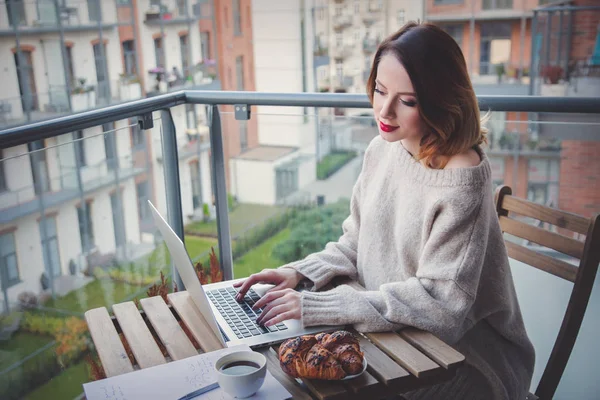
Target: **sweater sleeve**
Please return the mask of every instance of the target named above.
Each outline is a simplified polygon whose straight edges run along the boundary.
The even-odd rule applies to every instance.
[[[357,246],[360,223],[360,208],[361,178],[363,174],[361,173],[354,186],[350,206],[350,214],[342,224],[342,235],[337,242],[329,242],[323,251],[311,254],[302,260],[290,263],[283,266],[280,268],[293,268],[314,283],[312,290],[316,291],[329,283],[335,276],[346,276],[356,280],[357,274]]]
[[[481,197],[473,193],[466,202],[463,195],[451,197],[456,201],[442,200],[436,204],[428,237],[424,241],[415,276],[405,280],[382,284],[378,290],[362,291],[348,285],[342,285],[325,292],[303,292],[301,301],[303,325],[308,326],[327,324],[340,325],[353,324],[359,331],[385,331],[396,330],[406,326],[412,326],[432,333],[448,343],[456,343],[473,324],[468,318],[469,311],[474,303],[486,250],[489,227],[489,217],[483,210],[491,211],[482,204]]]

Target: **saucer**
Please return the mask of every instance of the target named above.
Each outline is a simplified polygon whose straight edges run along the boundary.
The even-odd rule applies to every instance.
[[[356,374],[352,375],[348,375],[340,380],[343,380],[341,381],[350,380],[360,376],[361,375],[366,371],[367,367],[367,362],[366,358],[363,358],[363,367],[362,371]]]

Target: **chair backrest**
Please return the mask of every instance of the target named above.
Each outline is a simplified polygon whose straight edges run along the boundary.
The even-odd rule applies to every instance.
[[[513,196],[511,188],[507,186],[501,186],[496,191],[496,207],[502,231],[509,234],[557,251],[580,260],[578,267],[554,257],[536,251],[510,241],[505,241],[509,257],[574,283],[568,305],[556,340],[549,359],[535,393],[541,399],[552,399],[565,369],[580,329],[593,286],[600,260],[600,213],[590,218],[552,208]],[[556,226],[563,232],[573,232],[586,236],[584,241],[512,218],[514,215],[532,218]]]

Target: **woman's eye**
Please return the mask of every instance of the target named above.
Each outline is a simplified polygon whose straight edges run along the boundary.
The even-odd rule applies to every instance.
[[[405,100],[401,99],[400,101],[405,105],[409,107],[415,107],[417,103],[415,102],[417,101],[409,100]]]
[[[382,95],[384,94],[383,91],[379,90],[381,89],[375,88],[374,91],[379,94]]]

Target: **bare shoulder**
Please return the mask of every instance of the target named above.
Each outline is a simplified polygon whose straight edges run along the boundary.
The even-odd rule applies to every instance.
[[[469,150],[451,157],[446,165],[445,169],[462,168],[475,167],[481,162],[481,158],[478,152],[473,149],[469,149]]]

